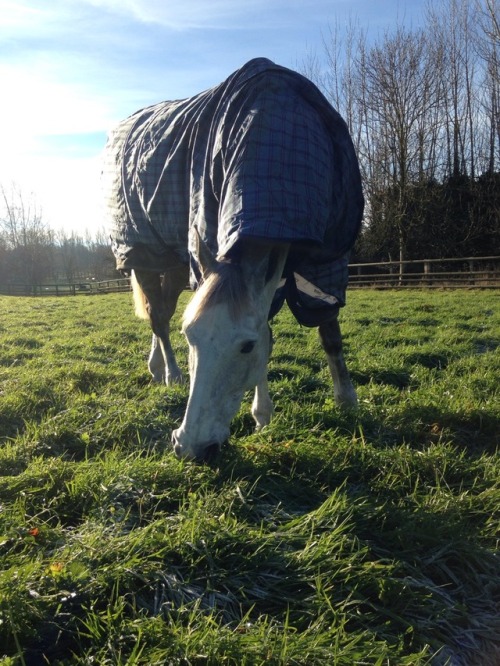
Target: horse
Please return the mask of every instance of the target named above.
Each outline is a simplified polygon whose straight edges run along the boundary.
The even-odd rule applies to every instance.
[[[333,381],[335,402],[342,407],[354,407],[358,400],[343,357],[338,311],[345,303],[349,255],[360,228],[364,205],[358,162],[346,124],[314,84],[300,74],[259,57],[246,64],[219,85],[189,99],[161,103],[143,109],[121,122],[107,140],[103,173],[108,224],[117,270],[130,273],[136,314],[150,322],[153,335],[148,365],[153,381],[171,384],[184,381],[170,341],[170,324],[180,294],[189,282],[195,293],[183,313],[182,329],[189,346],[189,396],[182,423],[170,435],[174,452],[181,459],[210,460],[229,438],[230,424],[248,390],[254,390],[251,411],[258,431],[270,423],[273,411],[266,372],[273,342],[270,322],[286,301],[299,323],[317,328]]]

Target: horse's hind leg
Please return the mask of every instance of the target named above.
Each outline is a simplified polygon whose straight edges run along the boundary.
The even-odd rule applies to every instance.
[[[174,270],[167,271],[162,278],[156,273],[146,271],[134,270],[135,279],[142,292],[144,303],[144,313],[139,312],[138,299],[134,289],[136,304],[136,312],[141,316],[146,316],[150,321],[153,333],[151,350],[148,361],[148,366],[154,381],[169,384],[182,382],[182,374],[177,364],[170,340],[170,321],[175,311],[179,295],[186,285],[188,278],[187,268],[180,266]]]
[[[355,390],[352,384],[342,351],[342,340],[340,328],[337,318],[334,319],[319,326],[319,333],[321,342],[327,358],[334,385],[334,395],[336,404],[342,407],[357,407],[357,398]]]

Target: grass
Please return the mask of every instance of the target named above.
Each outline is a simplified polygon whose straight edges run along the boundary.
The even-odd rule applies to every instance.
[[[500,662],[499,464],[498,443],[500,428],[499,368],[500,297],[498,292],[398,292],[354,291],[342,316],[346,353],[361,405],[356,413],[342,413],[335,407],[327,367],[314,330],[298,327],[285,310],[274,321],[276,344],[270,367],[271,390],[277,411],[272,425],[254,435],[247,398],[232,425],[232,441],[212,467],[177,461],[169,448],[170,431],[181,421],[188,388],[150,385],[146,365],[150,334],[145,324],[133,317],[129,294],[57,299],[0,298],[0,665],[77,664],[85,665],[236,664],[437,665],[492,666]],[[186,371],[185,344],[179,333],[173,341]]]

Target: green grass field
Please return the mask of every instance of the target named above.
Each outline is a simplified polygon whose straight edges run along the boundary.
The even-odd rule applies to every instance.
[[[395,292],[353,291],[341,316],[347,359],[361,404],[357,413],[342,413],[335,407],[326,361],[314,330],[299,327],[285,310],[274,321],[276,343],[270,366],[270,386],[276,409],[274,422],[260,434],[253,434],[249,396],[233,423],[231,442],[212,466],[177,461],[170,450],[170,431],[181,421],[188,388],[151,385],[146,367],[150,335],[147,325],[133,317],[130,294],[37,299],[0,296],[0,666],[54,664],[138,665],[195,664],[412,665],[494,666],[500,663],[499,459],[500,407],[500,292]],[[186,346],[177,332],[173,341],[186,371]]]

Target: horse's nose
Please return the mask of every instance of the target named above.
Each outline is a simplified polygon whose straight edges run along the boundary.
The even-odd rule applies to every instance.
[[[218,455],[221,449],[221,444],[215,441],[204,445],[190,448],[185,447],[179,442],[178,435],[178,430],[172,432],[172,442],[175,455],[180,459],[194,459],[198,462],[212,463]]]
[[[215,442],[210,444],[203,449],[201,460],[206,463],[212,463],[216,459],[219,454],[221,449],[221,444]]]

